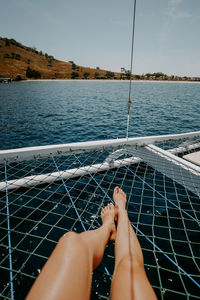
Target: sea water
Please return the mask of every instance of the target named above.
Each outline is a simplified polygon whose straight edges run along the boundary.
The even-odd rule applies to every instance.
[[[0,85],[0,147],[3,149],[50,144],[124,137],[126,133],[128,92],[129,83],[124,81],[106,82],[96,81],[39,81],[37,82],[24,82]],[[20,195],[18,191],[9,195],[10,222],[12,231],[12,247],[18,246],[12,250],[13,270],[20,270],[14,280],[15,299],[24,299],[36,277],[45,263],[45,257],[49,256],[59,238],[67,230],[82,230],[81,225],[77,222],[72,229],[71,219],[76,219],[76,215],[72,208],[69,213],[65,188],[61,185],[52,184],[43,188],[41,194],[39,189],[30,189]],[[200,95],[200,84],[190,83],[146,82],[133,82],[132,89],[132,101],[129,134],[133,136],[178,133],[200,130]],[[148,187],[144,188],[143,181],[134,176],[134,198],[129,201],[130,215],[131,222],[138,222],[138,213],[140,209],[140,227],[143,233],[148,236],[152,234],[151,230],[152,218],[156,244],[167,253],[171,251],[168,240],[169,230],[174,227],[178,228],[177,235],[173,237],[173,251],[181,253],[187,249],[188,236],[181,235],[181,242],[178,243],[180,231],[184,232],[184,226],[194,229],[189,231],[190,239],[194,242],[198,241],[197,229],[187,220],[177,223],[179,216],[177,211],[170,208],[169,203],[167,209],[170,214],[170,221],[163,217],[167,213],[156,209],[156,205],[165,207],[160,196],[163,187],[158,185],[160,191],[153,196]],[[169,272],[169,262],[164,255],[152,254],[151,244],[140,237],[140,242],[143,247],[147,273],[152,285],[159,287],[160,283],[156,267],[158,257],[160,266],[167,269],[160,269],[159,273],[164,287],[169,287],[168,291],[161,289],[162,298],[157,287],[158,299],[172,299],[175,294],[170,294],[170,290],[182,291],[182,285],[178,283],[176,273]],[[101,191],[97,191],[96,186],[88,183],[89,178],[82,178],[76,185],[73,191],[73,198],[78,193],[79,201],[75,202],[83,212],[81,216],[87,227],[91,222],[91,218],[97,214],[96,208],[105,195]],[[110,283],[101,265],[94,273],[91,300],[108,299]],[[104,182],[102,179],[103,173],[94,177],[100,182],[103,189],[108,190],[108,183],[111,191],[124,177],[127,183],[124,187],[127,195],[132,191],[132,178],[126,169],[115,175],[107,173]],[[104,262],[111,275],[113,272],[113,260],[114,246],[110,244],[105,251]],[[9,283],[8,260],[2,263],[1,274],[2,281],[0,291]],[[176,201],[177,194],[171,189],[176,185],[168,179],[165,183],[165,195],[172,201]],[[5,208],[5,195],[1,197],[1,225],[2,235],[6,235],[5,230],[7,223],[3,223],[6,217]],[[188,273],[192,273],[191,268],[193,262],[189,252],[187,259],[180,261],[181,265]],[[1,261],[9,253],[5,245],[1,249]],[[187,191],[189,198],[195,210],[196,197]],[[184,200],[182,205],[186,211],[190,209],[183,194],[180,198]],[[190,281],[185,280],[190,292],[196,295]],[[143,172],[143,164],[140,168],[133,166],[134,174]],[[145,175],[145,181],[151,183],[151,169]],[[92,196],[92,201],[98,205],[88,205],[87,210],[81,206],[90,201]],[[190,243],[195,256],[199,256],[195,243]],[[73,180],[66,184],[72,193]],[[34,250],[43,236],[47,236],[36,250]],[[182,295],[176,294],[176,299],[183,299]],[[10,168],[11,175],[17,171]],[[7,244],[7,236],[2,243]],[[36,255],[29,256],[33,250]],[[150,208],[151,200],[154,206]],[[141,198],[144,203],[141,207]],[[83,190],[87,187],[87,193]],[[55,190],[54,199],[52,196]],[[5,293],[9,292],[9,287]]]
[[[96,140],[125,137],[126,133],[128,97],[129,82],[123,81],[28,81],[26,82],[18,82],[10,84],[0,84],[0,149],[6,149],[22,147],[74,142],[92,140]],[[130,114],[129,137],[178,133],[200,130],[200,83],[168,82],[141,82],[137,81],[132,83],[132,101]]]

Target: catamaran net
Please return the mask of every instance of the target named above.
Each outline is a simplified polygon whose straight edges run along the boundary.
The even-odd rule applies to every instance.
[[[111,201],[114,187],[118,185],[127,193],[127,207],[130,220],[140,242],[143,251],[146,273],[159,299],[199,299],[200,289],[200,237],[199,233],[200,221],[200,175],[197,164],[194,168],[187,162],[179,161],[184,155],[195,151],[200,151],[200,137],[190,140],[184,140],[161,142],[145,146],[124,146],[118,149],[107,148],[90,152],[74,153],[63,155],[50,155],[45,158],[38,158],[29,161],[5,160],[0,167],[0,279],[0,296],[4,299],[24,299],[38,274],[52,252],[61,236],[68,231],[80,232],[97,228],[101,224],[100,215],[101,209]],[[109,299],[109,294],[114,265],[114,244],[109,244],[106,248],[103,263],[94,272],[91,299]]]

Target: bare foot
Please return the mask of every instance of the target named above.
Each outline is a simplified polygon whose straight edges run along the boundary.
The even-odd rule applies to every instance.
[[[127,199],[126,201],[126,194],[122,191],[124,190],[120,189],[117,185],[117,187],[115,187],[113,195],[113,199],[115,203],[115,207],[119,210],[125,210],[126,203]]]
[[[102,209],[101,213],[101,217],[103,225],[107,225],[109,227],[110,233],[110,239],[111,241],[115,241],[116,233],[116,228],[114,222],[115,212],[115,208],[113,204],[111,203]]]

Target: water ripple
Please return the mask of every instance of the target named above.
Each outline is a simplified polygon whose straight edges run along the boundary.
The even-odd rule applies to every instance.
[[[10,85],[0,85],[0,148],[4,149],[60,143],[125,137],[126,131],[128,87],[128,82],[116,82],[70,81],[54,81],[50,82],[29,82],[13,83]],[[200,130],[200,84],[187,83],[133,82],[131,114],[129,132],[131,136],[138,136],[177,133]]]

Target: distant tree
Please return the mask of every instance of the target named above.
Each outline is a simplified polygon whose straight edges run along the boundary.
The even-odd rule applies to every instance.
[[[27,61],[27,64],[30,64],[31,60],[29,58]]]
[[[94,77],[96,79],[100,79],[100,74],[97,72],[95,72]]]
[[[72,70],[76,70],[76,64],[74,63],[72,63]]]
[[[72,61],[70,61],[68,62],[72,64],[72,70],[75,70],[80,67],[76,67],[78,66]]]
[[[17,75],[15,79],[15,81],[19,81],[24,80],[24,79],[21,75]]]
[[[4,56],[4,58],[10,58],[10,55],[7,53],[5,53]]]
[[[5,46],[10,46],[10,43],[8,39],[3,40],[5,41]]]
[[[84,79],[88,79],[90,75],[90,73],[88,72],[84,72],[84,73],[83,75]]]
[[[21,60],[21,58],[20,54],[16,54],[15,57],[16,58],[14,59]]]
[[[126,69],[122,67],[121,70],[120,79],[125,79],[129,80],[131,78],[131,74],[130,70],[126,70]]]
[[[24,46],[20,43],[18,42],[14,39],[9,39],[10,44],[14,45],[23,49],[24,49]]]
[[[2,40],[5,42],[5,46],[10,46],[11,44],[24,49],[25,48],[22,44],[18,42],[14,39],[2,38],[0,38]]]
[[[152,74],[151,73],[147,73],[144,75],[148,77],[148,78],[152,76]]]
[[[95,68],[98,70],[101,68],[97,67]]]
[[[156,77],[154,78],[158,78],[164,76],[165,76],[165,74],[161,72],[156,72],[151,75]]]
[[[75,79],[79,78],[79,76],[78,72],[72,72],[71,75],[71,79]]]
[[[54,56],[50,55],[47,54],[47,59],[52,61],[55,60]]]
[[[37,70],[32,69],[29,67],[27,67],[26,75],[28,78],[32,78],[37,79],[41,78],[41,72],[40,72]]]
[[[114,78],[114,72],[108,71],[107,71],[105,75],[105,76],[107,79],[111,79]]]
[[[52,67],[52,61],[54,61],[50,58],[48,58],[48,66]]]
[[[130,80],[131,76],[131,74],[130,70],[127,70],[126,73],[126,79],[129,80]]]
[[[20,54],[15,54],[17,53],[12,52],[12,57],[10,58],[20,60],[21,58]]]

